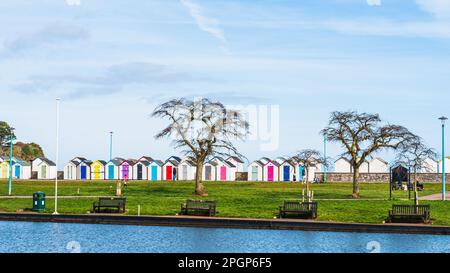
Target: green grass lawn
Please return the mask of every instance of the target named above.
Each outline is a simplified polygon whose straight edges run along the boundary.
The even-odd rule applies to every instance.
[[[140,204],[142,215],[174,215],[179,212],[181,203],[190,198],[214,200],[218,202],[219,217],[272,218],[276,215],[278,207],[286,199],[300,199],[302,190],[306,186],[296,183],[218,182],[205,182],[209,197],[199,198],[192,195],[194,188],[194,182],[142,182],[129,182],[128,187],[123,189],[123,193],[127,198],[127,210],[129,215],[136,215]],[[399,191],[394,192],[394,201],[388,201],[389,193],[389,186],[385,183],[361,183],[361,200],[351,200],[352,183],[327,184],[312,185],[315,197],[319,203],[319,216],[318,220],[369,223],[380,223],[387,217],[387,213],[392,204],[407,204],[413,202],[405,200],[408,196],[407,192]],[[115,194],[115,182],[98,182],[60,181],[58,190],[60,196],[111,196]],[[31,196],[33,192],[44,191],[49,196],[54,195],[54,181],[13,181],[13,195],[20,196]],[[60,213],[86,213],[92,208],[92,204],[97,198],[79,198],[75,199],[59,199],[58,205]],[[421,204],[432,204],[432,216],[436,225],[450,225],[450,202],[430,201],[422,201]],[[31,199],[0,199],[0,211],[11,212],[30,209],[32,205]],[[441,192],[440,184],[436,183],[425,184],[425,191],[418,193],[422,196]],[[7,181],[0,181],[0,196],[7,196]],[[52,212],[54,204],[53,199],[47,199],[47,213]]]

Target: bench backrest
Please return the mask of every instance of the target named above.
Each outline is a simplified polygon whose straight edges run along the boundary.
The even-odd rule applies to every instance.
[[[298,211],[307,210],[314,210],[314,212],[317,208],[317,202],[310,202],[292,201],[284,201],[284,206],[282,207],[286,210],[300,210]]]
[[[430,205],[393,205],[392,208],[393,213],[396,214],[407,214],[405,215],[412,214],[425,214],[426,211],[428,213],[430,210]]]
[[[105,198],[101,197],[103,198],[99,198],[99,205],[102,206],[124,206],[126,201],[126,198]]]
[[[195,200],[194,200],[187,200],[186,205],[187,208],[192,209],[204,209],[215,208],[216,206],[216,201]]]

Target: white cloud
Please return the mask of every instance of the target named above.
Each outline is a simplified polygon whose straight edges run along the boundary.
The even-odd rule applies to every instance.
[[[381,4],[381,0],[366,0],[368,5],[371,6],[381,6],[382,2]]]
[[[203,14],[201,6],[191,0],[180,0],[181,4],[188,9],[190,14],[197,24],[201,30],[210,34],[221,41],[224,45],[227,41],[223,32],[218,26],[218,22],[216,19],[207,17]]]
[[[432,14],[437,18],[439,19],[443,19],[450,18],[450,0],[416,0],[416,2],[421,8],[422,9]]]

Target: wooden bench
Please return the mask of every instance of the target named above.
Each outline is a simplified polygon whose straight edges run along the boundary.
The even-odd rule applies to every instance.
[[[110,211],[113,209],[117,211],[119,213],[124,213],[125,211],[126,198],[109,197],[109,198],[104,197],[100,197],[98,201],[93,203],[93,212],[95,213],[99,213],[102,211]]]
[[[390,223],[430,223],[430,205],[393,205],[391,210],[389,212],[389,217],[387,221]]]
[[[193,200],[192,200],[187,200],[186,203],[181,205],[181,214],[184,215],[205,216],[215,216],[217,212],[216,209],[216,201]]]
[[[312,202],[290,201],[284,201],[284,202],[283,206],[280,206],[279,211],[279,218],[288,218],[292,217],[304,219],[316,219],[317,217],[317,213],[318,203],[316,202]]]

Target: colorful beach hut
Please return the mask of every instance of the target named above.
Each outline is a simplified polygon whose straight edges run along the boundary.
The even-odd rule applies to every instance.
[[[248,169],[248,177],[249,181],[263,181],[264,178],[263,175],[264,164],[260,161],[258,160],[256,160],[249,164]]]
[[[178,180],[178,167],[181,161],[181,158],[174,156],[173,156],[168,159],[165,162],[163,166],[163,180],[170,181]]]
[[[236,166],[231,163],[231,162],[227,161],[220,157],[214,157],[211,161],[216,163],[217,165],[216,167],[217,181],[235,181],[236,177],[236,170],[237,170]]]
[[[29,162],[19,159],[16,158],[14,162],[13,160],[13,167],[12,169],[13,173],[13,177],[14,179],[18,179],[27,180],[31,178],[31,165]]]
[[[125,159],[117,157],[113,159],[106,163],[105,168],[105,179],[110,180],[118,180],[120,179],[119,172],[119,167],[122,162],[126,160]]]
[[[212,161],[207,161],[209,162],[205,162],[203,168],[203,180],[206,181],[216,181],[217,179],[216,172],[217,168],[216,170],[218,164]]]
[[[155,181],[161,181],[162,179],[162,168],[164,164],[165,163],[160,160],[153,160],[149,165],[147,169],[148,171],[148,180]]]
[[[80,180],[90,180],[91,178],[91,167],[92,161],[86,159],[80,162],[79,163],[77,167],[77,178]]]
[[[94,161],[93,161],[90,167],[91,171],[91,180],[105,180],[105,171],[106,161],[102,160],[96,160]]]
[[[279,181],[279,169],[280,165],[277,161],[273,160],[275,161],[270,161],[265,164],[264,167],[264,180],[268,182],[272,182]]]
[[[151,162],[145,158],[144,157],[140,159],[133,165],[133,180],[147,180],[148,178],[148,166],[149,166]],[[150,158],[149,158],[152,162],[154,160]]]
[[[124,160],[119,166],[119,179],[122,180],[129,180],[133,179],[133,167],[137,162],[136,160],[130,159],[126,159],[128,160]]]
[[[279,171],[279,181],[290,182],[295,181],[297,179],[296,170],[296,166],[294,162],[290,160],[286,160],[280,164]]]

